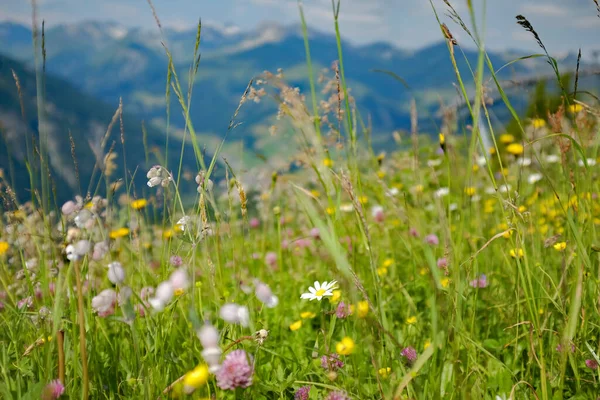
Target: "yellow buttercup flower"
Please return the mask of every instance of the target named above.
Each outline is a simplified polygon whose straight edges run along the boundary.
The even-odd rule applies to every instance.
[[[583,110],[583,106],[580,104],[573,104],[569,106],[569,112],[574,113],[578,113],[582,111]]]
[[[132,201],[130,205],[133,209],[138,210],[139,210],[147,206],[147,200],[145,199],[138,199],[133,201]]]
[[[385,379],[385,378],[389,377],[389,376],[391,372],[391,368],[389,367],[385,368],[380,368],[378,371],[379,375],[383,378]]]
[[[323,165],[326,167],[331,168],[333,165],[333,161],[329,158],[325,158],[323,161]]]
[[[499,138],[500,143],[504,144],[508,144],[513,142],[515,141],[515,137],[511,134],[501,134]]]
[[[428,348],[429,346],[430,348],[431,342],[429,339],[427,339],[424,344],[423,347],[424,350]]]
[[[542,128],[546,126],[546,121],[542,119],[538,118],[536,118],[532,120],[532,124],[533,128],[538,129]]]
[[[567,245],[567,243],[565,242],[558,242],[553,245],[554,249],[561,252],[565,250]]]
[[[334,215],[335,213],[335,208],[331,207],[327,207],[326,209],[326,213],[329,215]]]
[[[388,268],[393,265],[394,261],[392,258],[388,258],[386,259],[385,259],[381,267]]]
[[[450,280],[449,278],[442,278],[440,281],[440,283],[443,288],[447,288],[449,286]]]
[[[340,302],[339,301],[341,297],[341,290],[333,290],[332,295],[330,298],[330,302],[334,304],[338,302]]]
[[[124,227],[116,230],[114,230],[109,233],[109,237],[112,239],[114,239],[124,237],[128,235],[130,231],[129,230],[129,229]]]
[[[299,330],[302,326],[302,320],[297,320],[299,321],[296,321],[289,326],[289,328],[291,331],[295,331]]]
[[[388,269],[384,267],[381,267],[377,268],[377,274],[381,277],[387,275],[388,271]]]
[[[300,313],[301,318],[304,319],[311,319],[315,317],[317,315],[313,312],[309,311],[305,311],[305,312]]]
[[[8,243],[3,241],[0,241],[0,255],[2,255],[6,253],[10,247]]]
[[[191,371],[187,373],[184,377],[183,381],[183,385],[188,388],[197,389],[207,383],[209,378],[209,371],[207,365],[199,365]]]
[[[415,316],[411,316],[406,319],[406,324],[411,325],[415,324],[417,321],[417,317]]]
[[[367,301],[360,301],[357,306],[357,314],[359,318],[365,318],[369,311],[369,305]]]
[[[518,143],[512,143],[506,147],[507,152],[514,155],[519,155],[523,154],[524,150],[524,148],[522,144]]]
[[[509,253],[511,257],[516,258],[521,258],[524,256],[524,252],[522,248],[518,248],[520,249],[511,249]]]
[[[378,170],[377,173],[377,175],[379,179],[383,179],[386,175],[385,171],[381,170]]]
[[[366,196],[359,196],[359,198],[358,198],[360,203],[362,204],[366,204],[368,201],[368,197]]]
[[[341,355],[348,355],[352,353],[354,351],[355,345],[354,341],[349,337],[344,337],[341,341],[336,344],[336,352]]]
[[[465,194],[470,197],[474,196],[476,192],[476,189],[473,187],[466,187],[465,190]]]

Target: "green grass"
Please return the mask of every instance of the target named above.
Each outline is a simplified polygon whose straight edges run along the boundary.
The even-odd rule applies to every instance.
[[[212,185],[207,182],[222,153],[238,146],[212,140],[212,160],[205,160],[201,140],[188,115],[196,67],[189,70],[187,93],[178,82],[182,73],[169,64],[167,96],[176,96],[180,109],[187,123],[184,133],[171,132],[171,139],[192,146],[205,182],[196,193],[194,178],[160,172],[165,186],[134,188],[126,183],[106,200],[86,199],[73,214],[39,212],[40,203],[9,204],[4,214],[0,242],[0,397],[10,399],[39,398],[46,385],[55,378],[63,381],[66,398],[147,399],[174,397],[230,399],[291,399],[300,386],[311,386],[309,399],[333,398],[331,392],[342,391],[354,399],[529,399],[588,399],[596,396],[600,378],[597,366],[600,343],[598,231],[600,224],[597,103],[576,112],[568,111],[575,99],[564,98],[563,130],[556,132],[551,117],[542,128],[517,119],[521,138],[496,139],[479,89],[469,108],[472,119],[484,121],[494,140],[494,149],[482,148],[482,124],[468,130],[463,121],[444,121],[444,148],[427,137],[403,137],[399,146],[377,156],[370,148],[368,126],[347,94],[340,40],[338,78],[333,81],[340,97],[332,111],[317,104],[318,88],[311,75],[311,93],[294,93],[281,79],[269,74],[265,84],[251,83],[239,104],[253,112],[247,96],[255,89],[266,88],[263,101],[278,101],[280,109],[279,135],[289,136],[276,161],[292,155],[301,163],[296,173],[258,175],[226,166],[225,179]],[[252,385],[227,391],[213,374],[198,373],[196,391],[186,395],[180,377],[206,363],[198,331],[205,325],[213,325],[219,332],[217,345],[225,357],[238,348],[252,355]],[[485,76],[501,67],[491,65],[476,30],[472,36],[480,50],[479,62],[468,71],[455,71],[465,99],[468,85],[481,89]],[[142,293],[142,288],[155,288],[180,268],[190,279],[160,309]],[[314,281],[338,281],[334,295],[310,302],[301,298]],[[249,319],[241,324],[223,320],[219,311],[227,302],[247,307]],[[75,261],[66,258],[66,246],[88,240],[92,248]],[[254,291],[261,281],[279,298],[277,304],[269,308]],[[99,314],[98,295],[108,288],[121,299]],[[116,285],[109,281],[108,264],[120,261],[126,277]],[[345,364],[338,368],[321,364],[321,357],[334,354]],[[269,133],[252,132],[271,154]],[[77,226],[88,209],[95,216],[86,226]],[[99,170],[109,188],[118,178]],[[109,251],[99,257],[95,244],[108,243]],[[175,228],[184,214],[191,218],[183,230]],[[448,41],[453,64],[461,52]],[[237,128],[239,107],[233,115],[229,132]],[[341,5],[332,4],[339,41],[337,17]],[[307,63],[310,72],[310,43],[306,37]],[[175,266],[171,257],[180,256],[182,267]],[[497,86],[508,110],[511,103]],[[133,199],[147,199],[135,208]]]

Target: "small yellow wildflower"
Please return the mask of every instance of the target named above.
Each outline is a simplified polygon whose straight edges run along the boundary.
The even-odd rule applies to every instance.
[[[542,119],[538,118],[534,118],[536,119],[532,119],[532,124],[533,128],[538,129],[542,128],[546,126],[546,121]]]
[[[474,196],[476,192],[476,189],[473,187],[466,187],[465,190],[465,194],[470,197]]]
[[[411,316],[406,319],[406,324],[411,325],[415,324],[417,321],[417,317],[415,316]]]
[[[377,274],[381,277],[387,275],[388,271],[388,269],[384,267],[381,267],[377,268]]]
[[[583,110],[583,106],[580,104],[573,104],[569,106],[569,112],[574,113],[578,113],[582,111]]]
[[[168,229],[163,232],[163,238],[167,239],[172,237],[174,233],[175,232],[171,229]]]
[[[358,198],[360,203],[362,204],[366,204],[368,201],[368,197],[366,196],[359,196],[359,198]]]
[[[382,264],[382,267],[387,268],[388,268],[393,265],[394,261],[392,258],[386,258]]]
[[[419,270],[419,274],[423,276],[427,274],[428,272],[428,268],[424,267],[423,267]]]
[[[567,245],[567,243],[565,242],[559,242],[553,245],[554,249],[561,252],[565,250]]]
[[[207,383],[209,378],[209,371],[207,365],[199,365],[191,371],[184,376],[183,383],[186,388],[197,389]]]
[[[336,352],[341,355],[348,355],[352,353],[355,347],[355,342],[349,337],[344,337],[341,341],[336,344]]]
[[[382,179],[386,176],[386,172],[382,170],[378,170],[377,173],[378,178],[381,179]]]
[[[542,315],[545,313],[545,310],[542,308],[539,308],[538,312],[541,316]]]
[[[378,371],[379,375],[384,379],[385,379],[389,376],[391,372],[391,368],[389,367],[385,368],[380,368]]]
[[[506,147],[507,152],[514,155],[519,155],[523,154],[524,150],[524,148],[522,144],[518,143],[512,143]]]
[[[310,193],[312,194],[312,196],[316,197],[320,197],[320,192],[316,190],[312,189]]]
[[[114,230],[109,233],[109,237],[112,239],[114,239],[124,237],[128,235],[129,233],[129,229],[124,227],[123,227],[116,230]]]
[[[300,329],[302,325],[302,320],[298,320],[290,325],[289,328],[292,331],[296,331]]]
[[[369,305],[367,301],[360,301],[357,306],[357,314],[359,318],[363,318],[366,317],[369,311]]]
[[[306,312],[302,312],[300,315],[302,319],[311,319],[315,317],[317,315],[313,312],[309,311],[304,311]]]
[[[430,348],[431,342],[429,339],[427,339],[424,344],[423,347],[424,350],[428,348],[429,346]]]
[[[519,206],[518,211],[521,213],[525,212],[527,209],[524,205],[520,205],[522,206]]]
[[[331,207],[327,207],[326,209],[326,213],[329,215],[334,215],[335,213],[335,208]]]
[[[447,278],[442,278],[440,281],[440,283],[443,288],[447,288],[449,286],[450,280],[450,279],[446,277]]]
[[[473,172],[478,172],[480,168],[479,165],[475,164],[473,164],[472,169]]]
[[[521,258],[524,256],[524,252],[522,248],[518,248],[520,249],[511,249],[509,253],[511,257],[516,258]]]
[[[494,147],[490,147],[488,150],[490,155],[492,155],[496,154],[496,148]]]
[[[130,205],[133,209],[138,210],[139,210],[147,206],[147,200],[142,198],[143,199],[139,199],[132,201]]]
[[[329,158],[325,158],[323,161],[323,165],[326,167],[331,168],[333,165],[333,161]]]
[[[332,292],[332,296],[329,298],[331,303],[335,303],[339,302],[339,301],[341,297],[341,290],[335,290]]]
[[[185,292],[185,290],[181,288],[177,288],[176,290],[175,288],[174,295],[178,297],[179,296],[183,295]]]
[[[508,144],[513,142],[515,141],[515,137],[511,134],[501,134],[499,138],[500,143],[504,144]]]
[[[3,241],[0,241],[0,255],[2,255],[6,253],[10,247],[8,243]]]

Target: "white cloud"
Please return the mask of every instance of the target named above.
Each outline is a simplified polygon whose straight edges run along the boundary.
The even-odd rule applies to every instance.
[[[569,9],[560,6],[555,4],[538,4],[528,3],[523,5],[520,9],[522,14],[525,14],[526,17],[530,16],[560,17],[567,17],[570,13]]]

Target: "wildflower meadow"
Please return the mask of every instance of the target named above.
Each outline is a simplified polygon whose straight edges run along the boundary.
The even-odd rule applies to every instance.
[[[44,171],[30,199],[18,199],[4,182],[0,246],[0,399],[330,399],[600,399],[600,272],[599,101],[584,88],[560,87],[561,73],[531,23],[521,15],[516,20],[557,73],[557,108],[525,117],[516,112],[495,73],[503,66],[492,64],[477,29],[465,21],[477,20],[469,0],[463,17],[447,2],[432,2],[432,19],[448,11],[457,24],[440,24],[439,36],[447,41],[447,57],[455,67],[457,93],[464,99],[466,116],[449,106],[436,132],[420,132],[417,120],[419,110],[413,102],[411,131],[390,133],[384,152],[373,147],[368,119],[361,113],[346,82],[339,19],[344,4],[334,0],[333,11],[339,54],[323,71],[311,64],[311,39],[305,30],[307,91],[289,85],[284,69],[251,77],[230,122],[228,134],[240,128],[239,111],[252,112],[259,102],[274,102],[279,110],[265,136],[286,136],[281,152],[292,160],[293,170],[275,168],[251,181],[220,154],[227,139],[213,147],[206,146],[189,116],[192,82],[201,60],[186,71],[165,64],[165,86],[179,108],[169,111],[186,117],[185,144],[193,149],[198,168],[196,175],[184,180],[180,165],[165,164],[166,157],[134,172],[145,176],[143,186],[135,186],[130,172],[111,170],[110,156],[97,166],[95,189],[59,204],[53,200],[51,179]],[[486,95],[489,88],[496,90],[516,129],[499,132],[491,122]],[[479,49],[479,63],[460,70],[461,44],[451,32],[458,32]],[[200,60],[202,27],[199,23],[194,58]],[[109,130],[121,127],[118,113]],[[299,18],[306,29],[305,16],[300,2]]]

